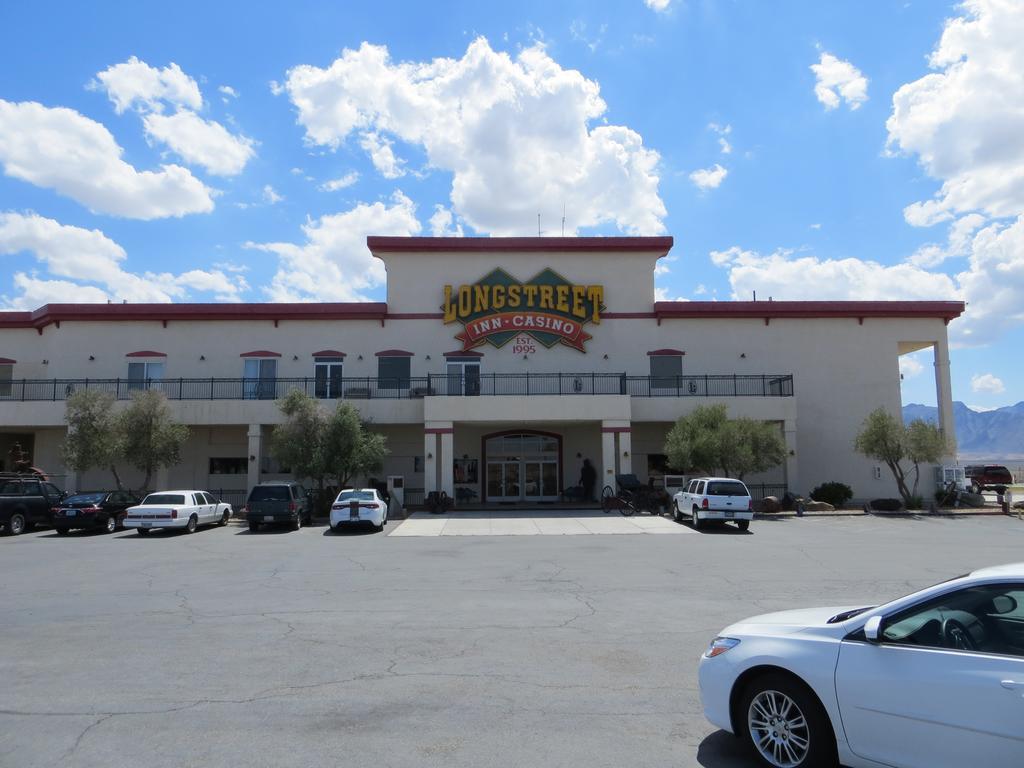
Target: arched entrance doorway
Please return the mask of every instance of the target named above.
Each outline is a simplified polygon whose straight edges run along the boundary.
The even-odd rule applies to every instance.
[[[525,430],[512,430],[483,436],[483,452],[485,467],[484,500],[492,502],[535,502],[558,501],[559,495],[561,456],[561,436],[553,433]]]

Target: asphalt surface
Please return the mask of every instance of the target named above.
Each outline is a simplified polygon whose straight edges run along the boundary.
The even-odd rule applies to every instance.
[[[754,766],[729,735],[713,729],[701,715],[696,676],[698,655],[722,626],[748,615],[795,606],[878,602],[983,565],[1022,560],[1024,523],[1011,518],[929,519],[856,518],[755,521],[749,534],[721,530],[691,535],[390,537],[372,533],[330,534],[322,528],[252,534],[237,525],[179,533],[56,536],[51,530],[0,539],[0,767],[44,766],[247,766],[510,766],[699,766],[722,768]]]

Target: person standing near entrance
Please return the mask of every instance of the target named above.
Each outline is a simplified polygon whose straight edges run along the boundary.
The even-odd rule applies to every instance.
[[[592,502],[594,500],[594,489],[597,478],[597,474],[595,469],[589,459],[583,459],[580,479],[580,483],[583,489],[585,500]]]
[[[584,460],[581,453],[577,452],[575,460],[575,475],[577,485],[582,486],[582,473]]]

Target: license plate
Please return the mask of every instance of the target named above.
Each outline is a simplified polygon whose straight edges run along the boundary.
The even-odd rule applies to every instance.
[[[729,518],[730,517],[734,517],[734,511],[725,511],[724,513],[725,517]]]
[[[77,510],[71,509],[66,509],[68,510],[63,510],[64,515],[68,517],[72,517],[77,515]]]
[[[152,527],[152,523],[150,522],[143,522],[142,521],[141,526],[145,528]]]
[[[274,521],[274,517],[272,516],[264,516],[263,519],[264,522],[272,522]]]

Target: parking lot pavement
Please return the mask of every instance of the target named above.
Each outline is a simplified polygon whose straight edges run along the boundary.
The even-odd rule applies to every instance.
[[[511,536],[534,535],[679,534],[694,533],[693,529],[675,524],[670,518],[643,514],[627,517],[616,513],[604,513],[599,510],[524,510],[520,511],[486,511],[467,513],[455,513],[438,516],[423,512],[415,513],[389,531],[388,536]]]
[[[696,664],[704,645],[726,624],[749,615],[788,607],[821,604],[870,604],[980,566],[1021,560],[1024,524],[1012,518],[926,519],[857,518],[756,521],[747,535],[734,530],[675,536],[488,536],[396,537],[364,532],[332,534],[320,527],[252,534],[236,524],[187,534],[57,536],[51,530],[0,539],[0,682],[0,766],[148,766],[485,766],[694,766],[740,768],[754,765],[728,736],[703,721],[697,689]]]

